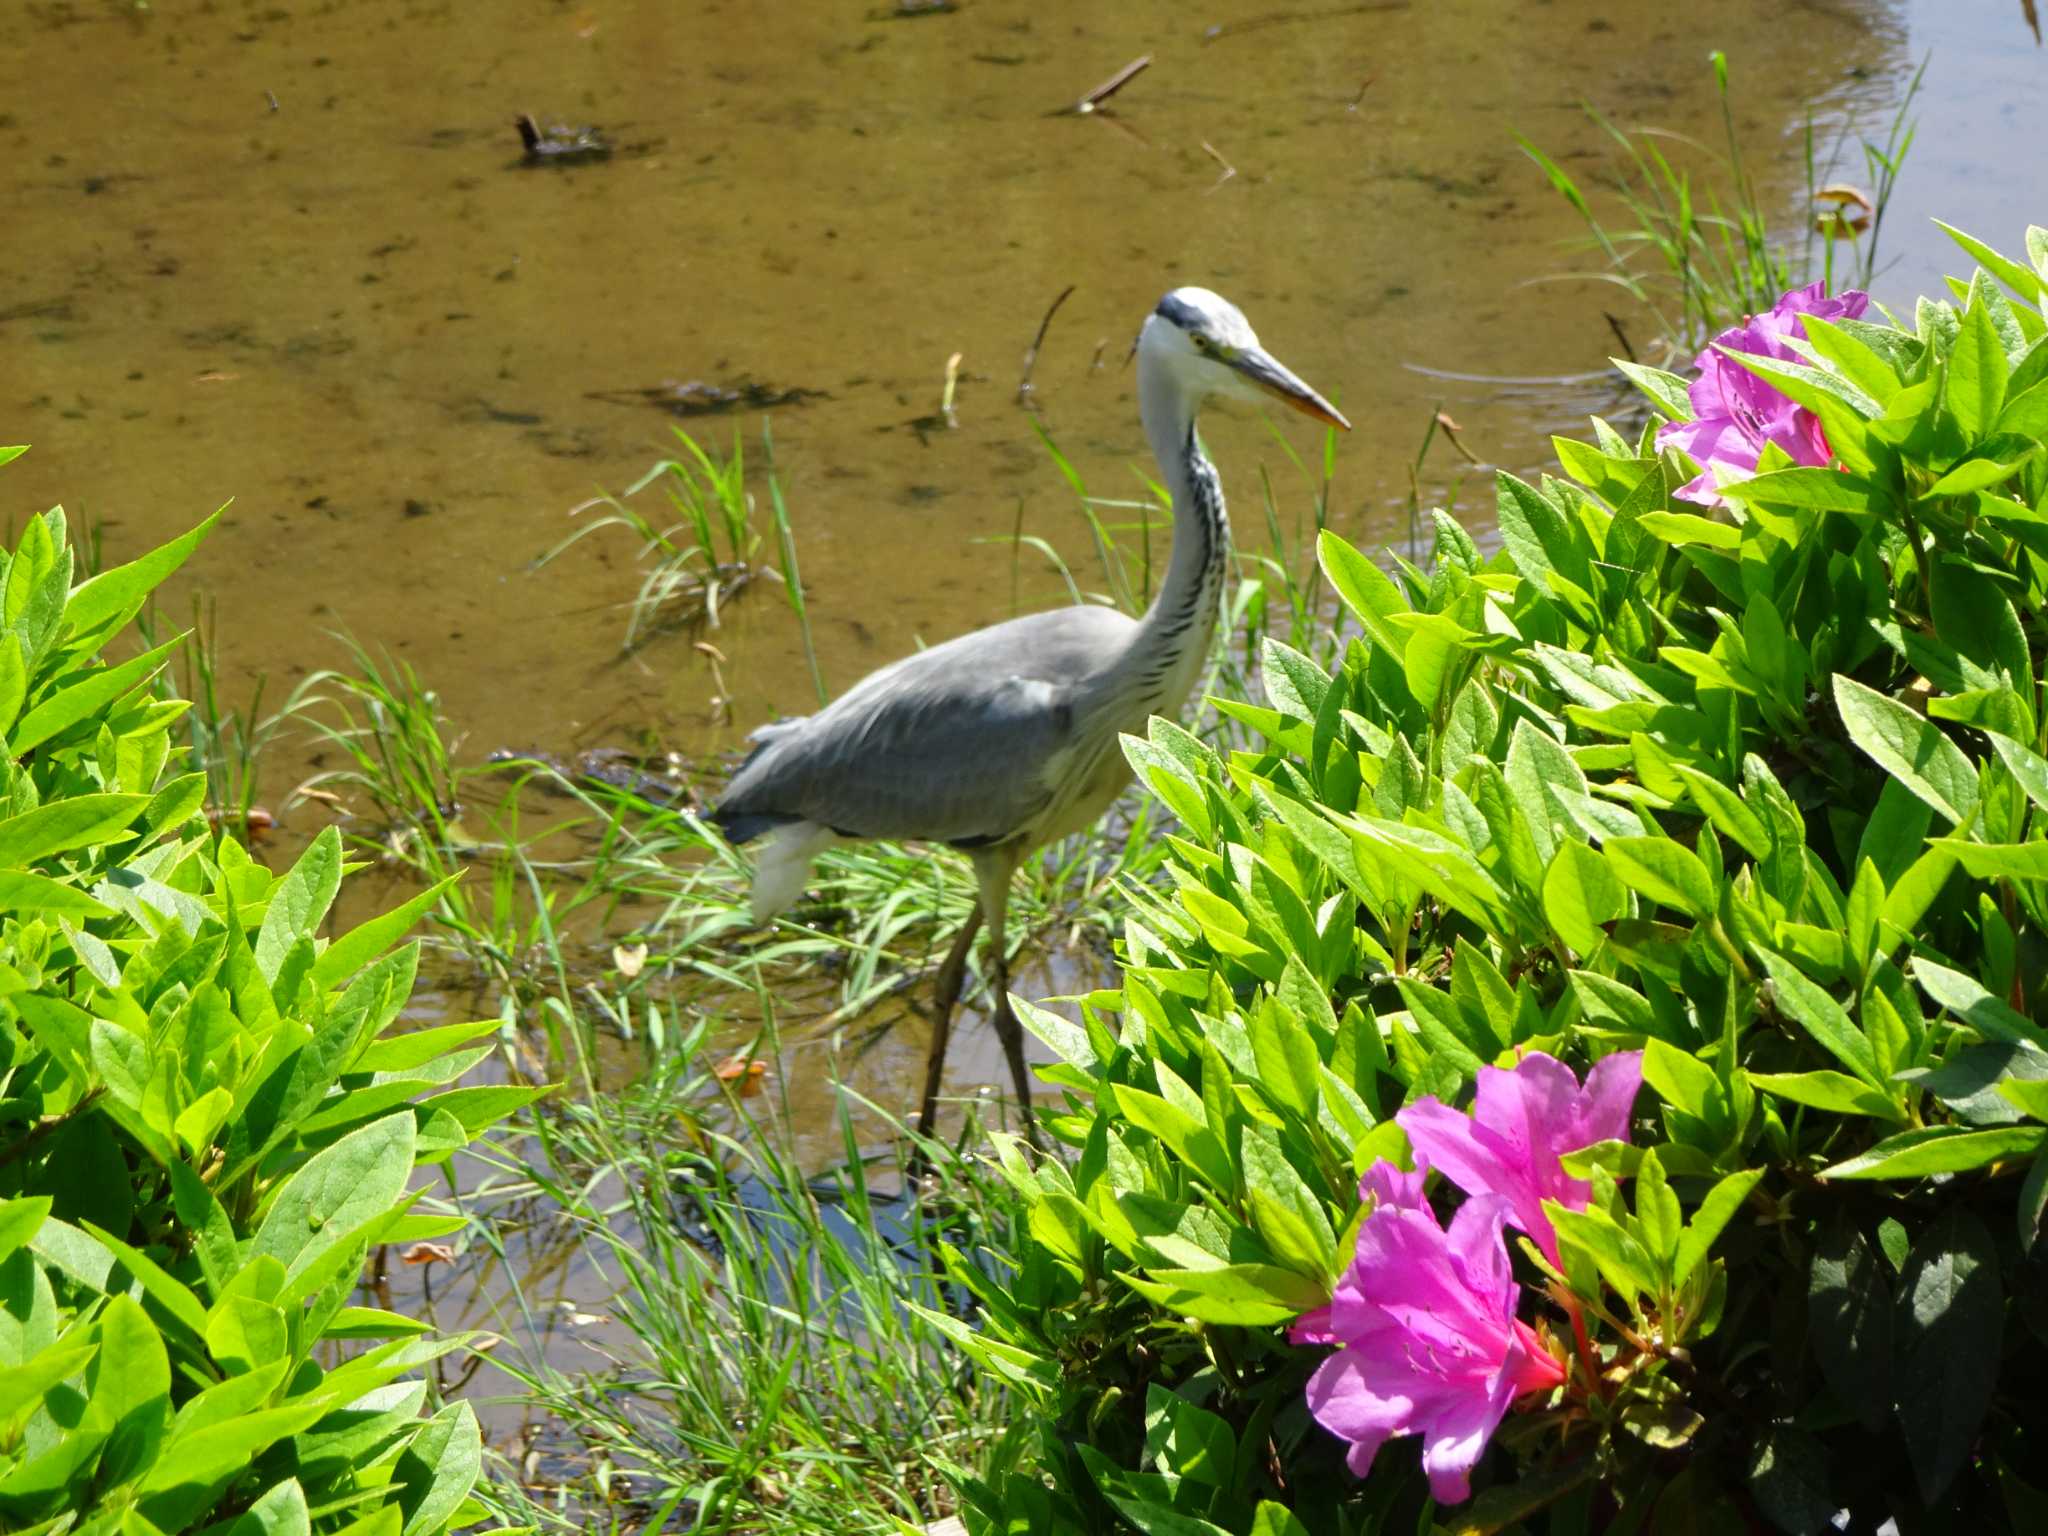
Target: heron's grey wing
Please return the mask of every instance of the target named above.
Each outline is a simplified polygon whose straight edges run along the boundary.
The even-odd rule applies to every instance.
[[[718,808],[719,820],[811,821],[851,836],[913,838],[973,845],[1000,840],[1027,825],[1045,807],[1091,680],[1127,637],[1130,620],[1108,610],[1076,607],[1011,621],[926,650],[872,674],[830,706],[769,739],[734,779]]]

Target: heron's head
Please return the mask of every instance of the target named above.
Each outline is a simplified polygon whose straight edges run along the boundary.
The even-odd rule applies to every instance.
[[[1263,348],[1241,310],[1209,289],[1183,286],[1166,294],[1140,330],[1137,354],[1169,373],[1192,404],[1216,396],[1257,401],[1275,399],[1318,420],[1349,430],[1345,417]]]

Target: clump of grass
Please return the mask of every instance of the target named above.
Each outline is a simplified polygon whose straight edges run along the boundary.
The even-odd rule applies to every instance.
[[[550,1530],[666,1530],[886,1533],[920,1525],[951,1507],[945,1471],[978,1464],[1006,1421],[998,1389],[976,1375],[918,1306],[957,1313],[962,1303],[937,1276],[937,1243],[975,1252],[998,1234],[1011,1209],[1000,1180],[982,1166],[933,1147],[914,1198],[904,1198],[901,1163],[866,1156],[856,1139],[854,1106],[842,1098],[837,1118],[841,1161],[829,1174],[807,1177],[796,1155],[787,1108],[770,1095],[745,1100],[706,1066],[712,1032],[705,1018],[647,1010],[645,1073],[630,1090],[601,1092],[589,1076],[595,1038],[584,1012],[575,1044],[584,1093],[534,1119],[532,1137],[500,1152],[493,1202],[544,1201],[573,1229],[591,1300],[624,1329],[607,1340],[610,1363],[589,1374],[564,1370],[536,1350],[502,1347],[493,1362],[516,1381],[522,1408],[549,1421],[556,1443],[546,1478],[527,1467],[494,1491],[504,1517]],[[471,1242],[500,1244],[498,1226],[478,1212]],[[524,1308],[516,1264],[500,1265]]]
[[[763,440],[769,526],[764,534],[755,493],[749,489],[743,437],[736,433],[730,455],[720,458],[679,427],[674,429],[682,455],[660,461],[620,495],[602,494],[570,510],[573,517],[597,507],[607,508],[540,557],[535,568],[543,567],[586,538],[607,530],[622,530],[637,541],[645,573],[631,603],[622,649],[629,654],[663,633],[717,628],[722,605],[761,579],[779,580],[803,634],[821,704],[826,696],[814,649],[787,506],[774,467],[772,436],[764,423]],[[668,504],[670,517],[650,516],[645,494],[656,487]],[[761,555],[772,534],[772,559]]]
[[[1745,160],[1734,122],[1726,57],[1717,50],[1711,57],[1722,113],[1726,152],[1717,152],[1683,135],[1650,128],[1623,129],[1588,102],[1583,109],[1616,147],[1604,190],[1620,203],[1621,220],[1609,224],[1577,181],[1540,148],[1518,134],[1519,144],[1584,221],[1605,263],[1602,271],[1568,276],[1616,285],[1652,314],[1671,353],[1691,354],[1713,335],[1746,315],[1768,310],[1783,292],[1817,277],[1867,287],[1875,273],[1883,219],[1915,130],[1909,115],[1922,78],[1916,73],[1894,114],[1884,143],[1862,142],[1870,205],[1866,230],[1838,218],[1803,217],[1797,234],[1775,229]],[[1805,182],[1811,210],[1841,160],[1842,137],[1824,155],[1810,118],[1803,138]],[[1712,166],[1709,177],[1696,174],[1665,146],[1679,146]],[[1838,243],[1851,242],[1853,254],[1838,273]]]

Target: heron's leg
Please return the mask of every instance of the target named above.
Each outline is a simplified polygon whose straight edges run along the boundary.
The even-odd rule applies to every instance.
[[[917,1124],[920,1134],[931,1135],[935,1129],[936,1103],[940,1091],[952,1017],[963,985],[966,961],[974,938],[984,920],[982,908],[978,899],[968,919],[963,924],[938,972],[934,998],[934,1019]]]
[[[992,982],[994,993],[994,1025],[1008,1063],[1028,1138],[1037,1146],[1037,1131],[1033,1112],[1029,1073],[1023,1052],[1023,1030],[1010,1004],[1006,939],[1007,907],[1018,856],[1015,850],[1001,850],[977,860],[976,869],[981,885],[981,903],[989,923]]]

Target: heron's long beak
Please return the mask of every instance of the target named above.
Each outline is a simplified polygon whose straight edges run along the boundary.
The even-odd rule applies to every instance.
[[[1264,390],[1298,411],[1346,431],[1351,430],[1349,421],[1318,393],[1269,354],[1258,348],[1247,348],[1231,360],[1231,366]]]

